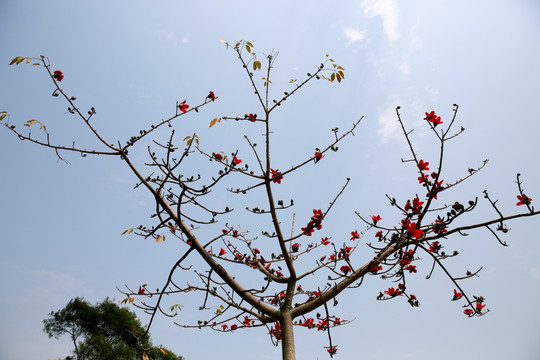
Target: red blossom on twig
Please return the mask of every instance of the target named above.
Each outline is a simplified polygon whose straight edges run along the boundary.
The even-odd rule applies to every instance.
[[[59,82],[63,80],[64,76],[62,72],[63,71],[57,70],[53,72],[53,78],[57,80]]]
[[[429,162],[424,162],[423,160],[419,160],[418,165],[418,169],[419,167],[420,171],[429,170],[428,165],[429,167]]]
[[[378,221],[382,220],[381,216],[379,215],[371,215],[371,218],[374,224],[375,225],[376,225]]]
[[[183,113],[186,113],[188,108],[190,107],[188,106],[190,105],[186,104],[186,100],[183,101],[179,104],[181,105],[178,105],[179,110]]]
[[[427,112],[425,113],[426,117],[425,119],[430,122],[434,124],[432,125],[435,127],[438,125],[444,123],[441,121],[441,117],[436,115],[434,110],[429,113]]]
[[[283,180],[283,174],[282,176],[280,171],[279,173],[279,169],[273,170],[275,169],[271,169],[271,180],[275,183],[281,184],[282,178]]]
[[[530,205],[532,198],[530,198],[524,194],[522,195],[517,195],[519,202],[516,203],[517,206],[526,205]]]

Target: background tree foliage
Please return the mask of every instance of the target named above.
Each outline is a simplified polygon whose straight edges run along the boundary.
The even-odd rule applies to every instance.
[[[53,337],[57,339],[61,336],[66,334],[70,336],[74,346],[73,356],[78,360],[107,359],[140,359],[146,356],[150,359],[163,360],[179,360],[183,358],[160,346],[154,347],[148,335],[134,313],[125,308],[121,308],[107,298],[103,302],[93,305],[81,298],[74,298],[65,307],[55,312],[50,312],[48,318],[44,320],[44,330],[49,337]]]

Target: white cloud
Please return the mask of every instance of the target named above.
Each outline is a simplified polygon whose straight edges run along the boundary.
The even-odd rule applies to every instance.
[[[382,137],[382,141],[385,142],[393,138],[398,138],[399,132],[399,125],[397,121],[396,122],[396,117],[395,106],[388,106],[378,117],[379,130],[376,132]]]
[[[397,2],[393,0],[364,0],[361,5],[366,16],[370,17],[381,16],[383,23],[383,31],[390,40],[397,40],[400,36],[398,29],[399,21],[399,8]]]
[[[360,31],[352,27],[348,27],[344,29],[344,32],[349,44],[365,40],[366,38],[366,30]]]

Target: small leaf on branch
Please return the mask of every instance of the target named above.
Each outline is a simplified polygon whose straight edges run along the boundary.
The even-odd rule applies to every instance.
[[[132,228],[125,230],[121,235],[121,236],[127,233],[128,234],[132,233],[133,232],[133,228]]]
[[[210,123],[209,128],[213,127],[215,124],[220,122],[222,118],[214,118]]]
[[[165,239],[165,235],[161,235],[157,237],[155,241],[159,243],[160,242],[164,241]]]
[[[18,65],[19,64],[23,61],[24,61],[25,57],[21,56],[17,56],[19,57],[14,58],[10,63],[9,65],[13,65],[14,64]]]
[[[29,127],[31,126],[29,125],[35,124],[40,122],[38,121],[33,119],[28,121],[23,125]]]

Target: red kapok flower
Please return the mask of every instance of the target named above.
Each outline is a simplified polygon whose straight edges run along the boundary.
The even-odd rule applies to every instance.
[[[418,177],[418,180],[420,184],[424,184],[428,179],[429,178],[428,175],[422,174],[422,176]]]
[[[227,330],[228,329],[228,325],[224,324],[221,326],[223,330]]]
[[[464,314],[468,316],[473,316],[471,315],[475,312],[472,309],[468,308],[464,310]]]
[[[317,329],[318,331],[323,330],[327,327],[328,327],[328,320],[326,319],[322,319],[324,320],[320,320],[317,325]]]
[[[271,176],[272,176],[271,180],[275,183],[276,183],[280,184],[283,177],[279,171],[279,169],[273,170],[275,169],[271,169]]]
[[[249,316],[245,316],[243,323],[247,326],[251,326],[251,322],[252,320],[247,317]]]
[[[256,120],[257,115],[255,114],[250,113],[246,113],[245,116],[245,118],[250,120],[251,122],[255,122]]]
[[[216,97],[215,96],[214,92],[212,91],[210,91],[208,96],[206,97],[209,99],[211,99],[211,101],[214,101]]]
[[[454,295],[452,299],[452,301],[455,301],[461,298],[462,297],[462,293],[458,292],[455,288],[454,290]]]
[[[145,294],[145,290],[144,288],[140,286],[138,292],[139,295],[143,295]]]
[[[315,162],[317,162],[323,158],[324,156],[321,152],[317,151],[317,153],[316,151],[314,155],[315,157]]]
[[[226,253],[226,251],[222,248],[221,247],[219,254],[221,256],[225,255]]]
[[[234,166],[239,164],[243,161],[239,159],[235,156],[234,156],[232,161],[232,165]]]
[[[281,327],[279,322],[275,322],[275,329],[273,325],[270,330],[270,334],[276,338],[277,340],[281,340],[282,337],[281,332]]]
[[[170,231],[174,234],[177,229],[177,227],[175,226],[171,226],[170,229]]]
[[[350,240],[352,241],[360,238],[360,236],[357,230],[356,230],[352,232],[351,231],[351,236]]]
[[[476,305],[476,309],[479,313],[486,305],[479,302],[477,302]]]
[[[425,162],[422,160],[421,159],[418,163],[418,169],[419,167],[420,171],[429,170],[428,165],[429,167],[429,162]]]
[[[530,205],[532,199],[528,197],[524,194],[521,196],[522,195],[517,195],[517,197],[519,201],[516,205],[518,206],[525,205]]]
[[[417,273],[416,266],[414,265],[408,265],[405,269],[409,271],[409,273]]]
[[[214,153],[213,156],[216,160],[221,161],[223,160],[223,155],[219,153]]]
[[[343,265],[340,269],[346,276],[350,271],[351,273],[351,268],[347,265]]]
[[[430,244],[429,252],[431,252],[438,253],[438,252],[441,248],[441,246],[439,242],[438,241],[434,241],[434,242]]]
[[[186,113],[188,108],[190,107],[188,106],[190,105],[186,104],[186,100],[184,100],[184,101],[179,104],[181,105],[178,105],[179,110],[183,113]]]
[[[307,318],[305,322],[301,325],[304,326],[308,327],[308,329],[310,329],[314,327],[315,326],[314,321],[314,319],[312,318]]]
[[[294,243],[291,247],[293,252],[298,252],[299,249],[301,245],[298,243]]]
[[[383,269],[384,268],[380,265],[374,267],[370,270],[371,274],[376,274],[378,271]]]
[[[392,287],[390,288],[384,292],[386,294],[392,297],[399,296],[403,295],[400,289],[395,289]]]
[[[233,330],[237,329],[237,325],[236,324],[232,324],[234,325],[231,325],[230,329]]]
[[[60,82],[61,81],[63,80],[64,76],[62,72],[63,71],[57,70],[53,72],[53,78]]]
[[[434,111],[429,112],[431,113],[425,113],[426,117],[426,120],[432,123],[433,123],[434,127],[438,125],[444,123],[441,121],[441,117],[436,115]]]
[[[276,271],[276,275],[279,277],[283,277],[284,276],[282,272],[278,271]]]
[[[321,244],[325,245],[326,246],[330,244],[330,242],[328,238],[329,237],[324,237],[326,238],[321,238]]]
[[[378,221],[382,220],[383,219],[379,216],[381,215],[371,215],[371,218],[374,223],[374,225],[376,225]]]
[[[375,235],[375,237],[380,238],[383,236],[383,231],[382,230],[378,231]]]
[[[408,220],[407,222],[407,230],[411,237],[418,239],[424,234],[423,230],[417,228],[417,224],[415,223],[410,223],[410,225]]]
[[[328,348],[327,351],[330,355],[333,355],[337,353],[337,346],[332,346]]]

